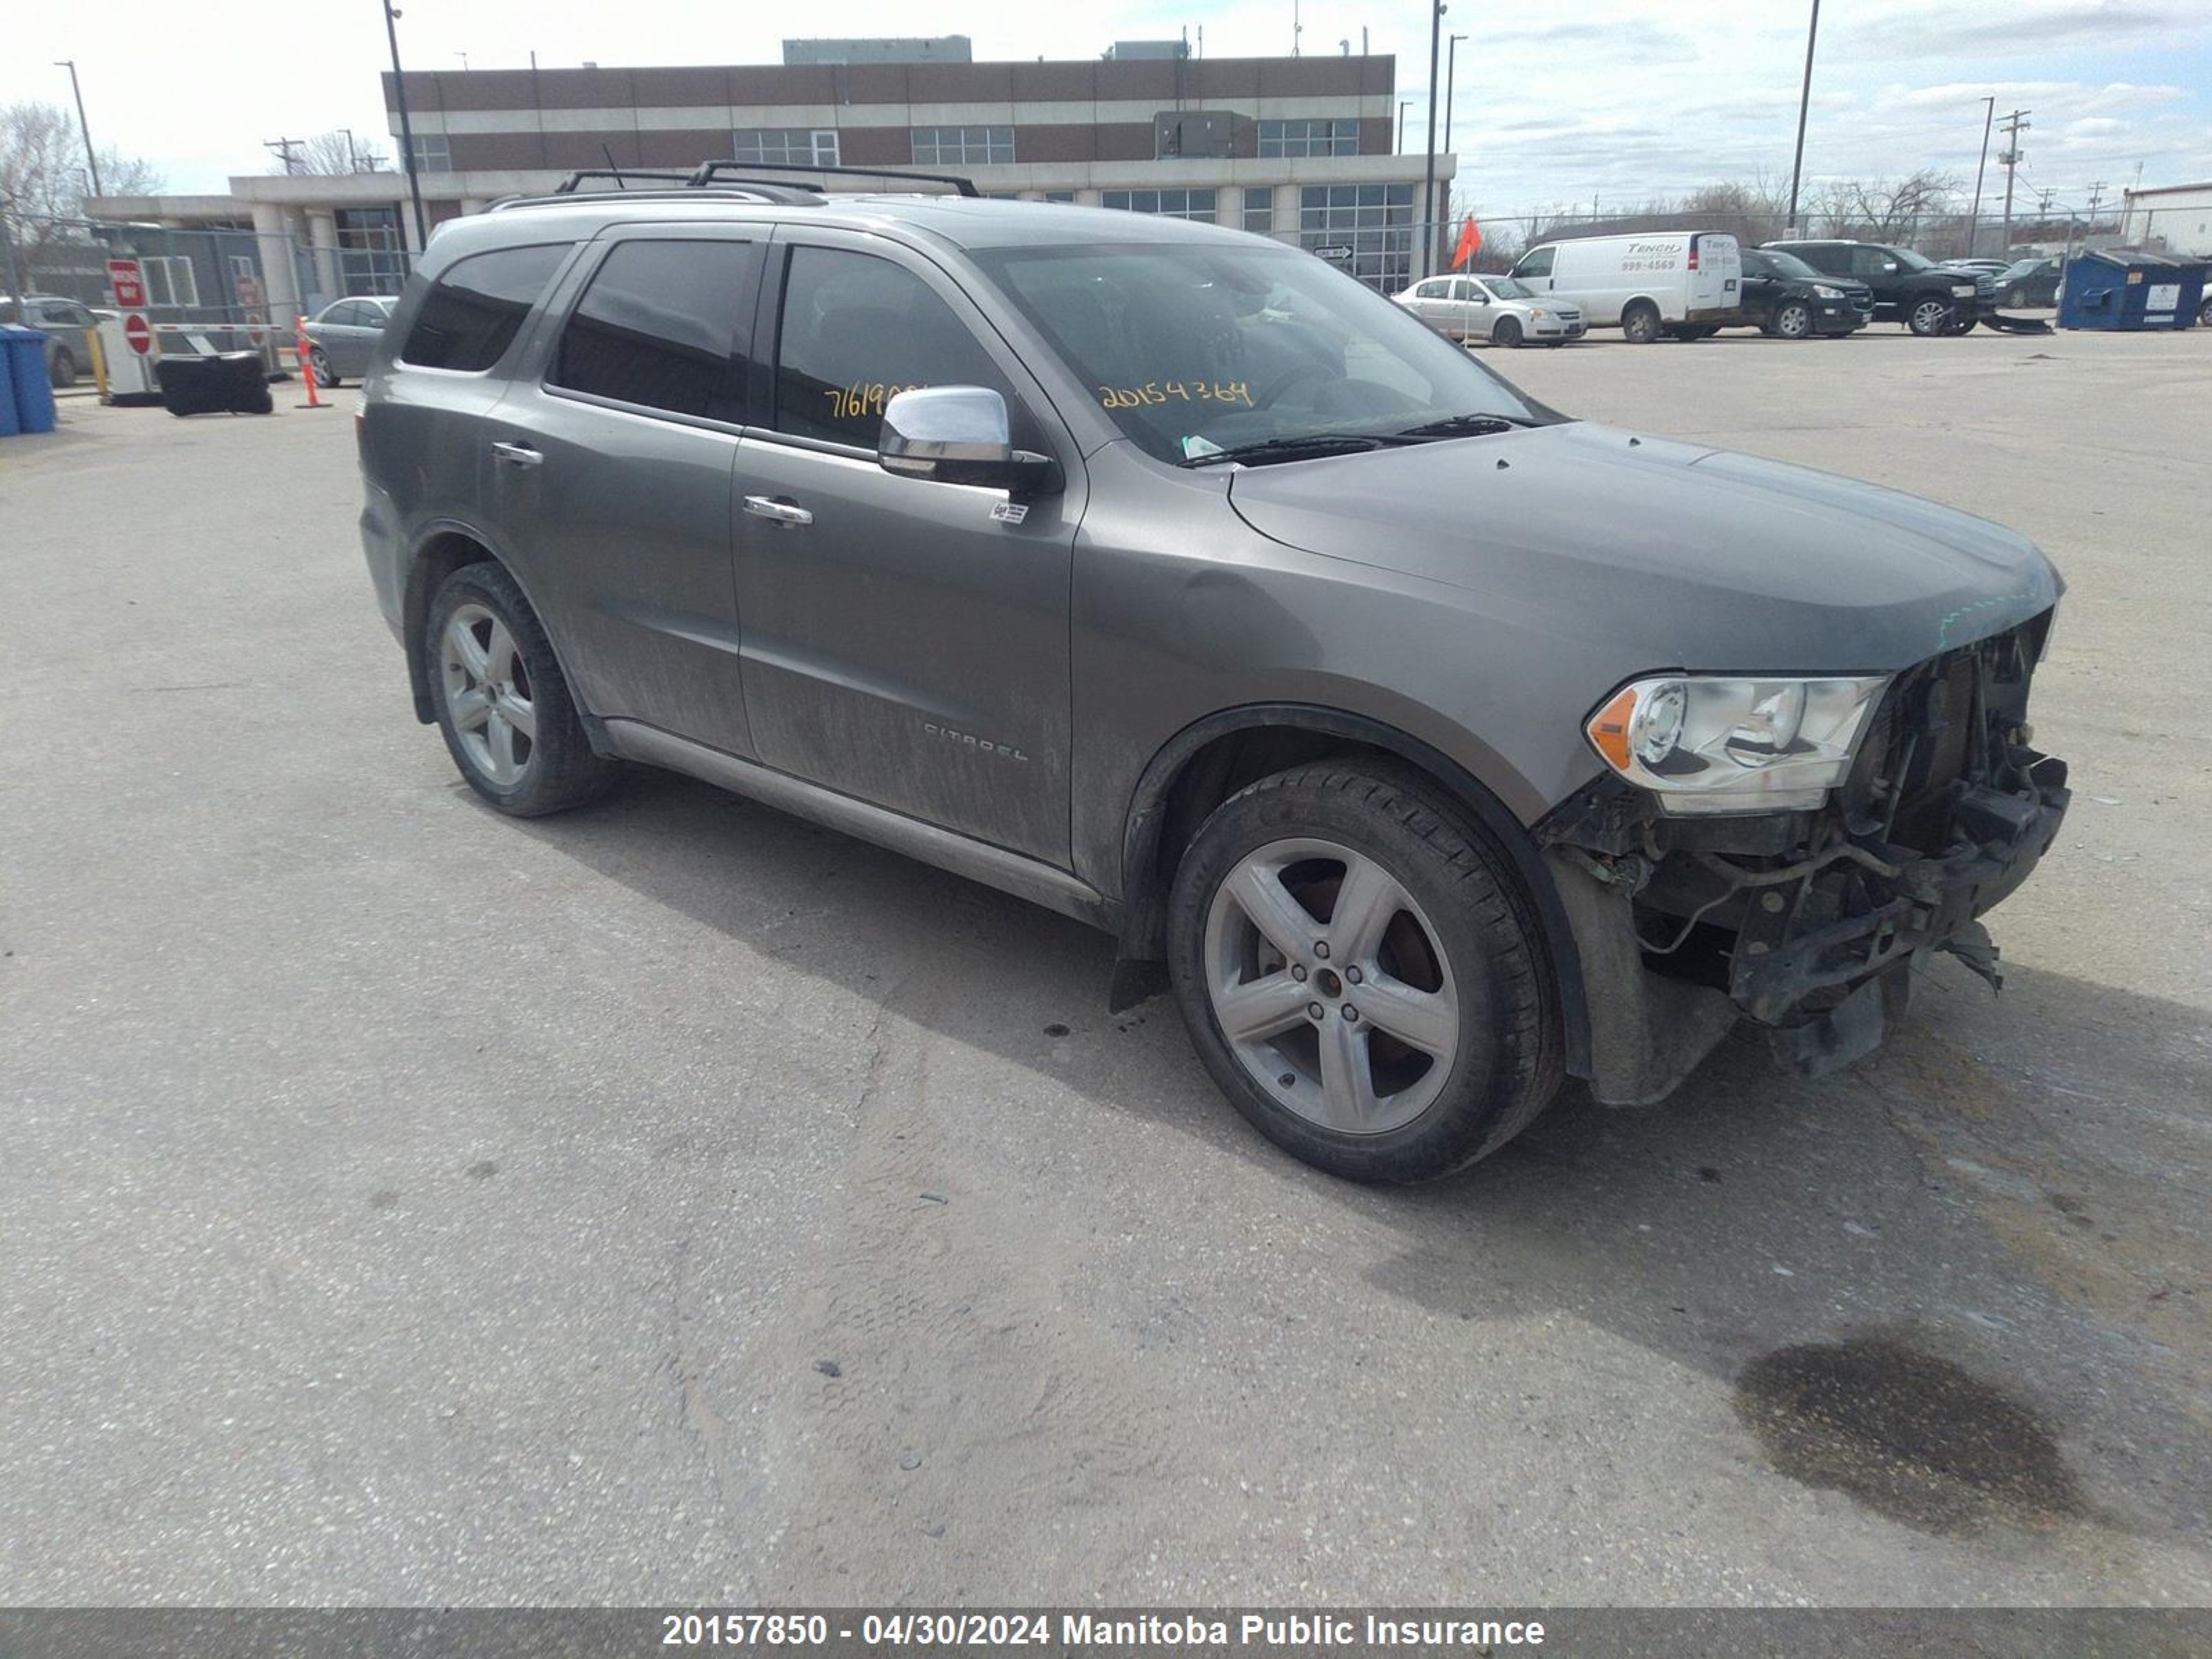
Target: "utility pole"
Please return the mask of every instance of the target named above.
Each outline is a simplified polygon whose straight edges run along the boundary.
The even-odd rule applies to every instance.
[[[79,118],[81,132],[86,152],[92,195],[96,198],[104,196],[95,152],[90,134],[75,60],[55,60],[55,66],[68,68]]]
[[[2102,197],[2108,185],[2103,181],[2099,181],[2090,187],[2087,211],[2088,230],[2094,234],[2096,228],[2098,211]]]
[[[2031,111],[2015,109],[2008,117],[2008,147],[1998,157],[2007,172],[2002,240],[1999,252],[2008,253],[2016,169],[2021,155],[2018,135],[2033,125],[2024,118]]]
[[[1432,0],[1431,57],[1427,106],[1427,133],[1422,212],[1425,247],[1419,275],[1425,276],[1434,270],[1440,234],[1435,211],[1437,105],[1433,91],[1440,68],[1442,21],[1448,8],[1442,0]]]
[[[1447,51],[1444,153],[1455,154],[1453,144],[1453,95],[1455,84],[1455,52],[1457,42],[1470,38],[1468,34],[1453,34],[1449,37]]]
[[[403,147],[403,161],[408,182],[419,247],[427,245],[428,234],[404,78],[397,40],[396,21],[398,13],[390,0],[383,0],[394,77],[394,88]]]
[[[281,137],[272,141],[263,141],[264,148],[280,157],[286,175],[289,176],[296,173],[298,161],[294,150],[306,142],[300,138]]]
[[[1802,158],[1809,106],[1809,94],[1817,33],[1820,0],[1812,0],[1808,33],[1788,214],[1789,231],[1793,236],[1798,234],[1798,208]]]
[[[1994,94],[1985,95],[1985,118],[1984,130],[1974,193],[1972,212],[1970,221],[1968,257],[1972,257],[1978,253],[1978,218],[1994,110]]]

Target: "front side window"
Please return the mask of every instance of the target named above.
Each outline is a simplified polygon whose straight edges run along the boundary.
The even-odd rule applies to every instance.
[[[1262,158],[1352,155],[1358,154],[1358,121],[1347,118],[1264,120],[1259,122],[1258,154]]]
[[[978,251],[972,257],[1014,306],[1026,315],[1123,432],[1151,455],[1177,461],[1266,440],[1389,432],[1464,414],[1502,414],[1525,420],[1542,417],[1510,387],[1407,310],[1304,252],[1279,246],[1241,242],[1231,247],[1164,244],[1007,248]]]
[[[1553,270],[1555,250],[1547,246],[1534,250],[1525,255],[1516,265],[1512,274],[1516,278],[1550,276]]]
[[[884,408],[898,392],[934,386],[981,386],[997,390],[1007,399],[1017,447],[1042,448],[1006,380],[962,319],[917,274],[887,258],[839,249],[799,246],[791,253],[779,325],[774,424],[779,431],[872,450],[877,447]]]
[[[628,240],[617,244],[594,275],[564,329],[547,378],[550,385],[647,408],[738,423],[744,421],[748,362],[741,350],[741,323],[750,313],[754,245],[739,241]]]
[[[566,243],[510,248],[468,257],[455,263],[434,283],[414,321],[399,356],[404,363],[471,372],[488,370],[502,357],[570,247]]]
[[[1012,126],[972,126],[914,127],[909,133],[913,163],[933,166],[1010,164],[1015,161],[1014,130]]]

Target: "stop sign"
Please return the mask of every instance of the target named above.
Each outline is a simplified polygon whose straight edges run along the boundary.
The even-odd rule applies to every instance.
[[[152,349],[151,331],[146,319],[142,315],[134,313],[125,319],[124,329],[126,343],[133,352],[144,356]]]

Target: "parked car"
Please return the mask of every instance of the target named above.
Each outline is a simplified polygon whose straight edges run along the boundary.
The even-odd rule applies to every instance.
[[[18,322],[46,331],[48,337],[45,349],[48,377],[57,390],[74,386],[81,375],[89,371],[93,364],[92,349],[86,335],[99,324],[99,313],[79,301],[64,296],[31,295],[23,296],[20,307],[13,301],[0,301],[0,322]]]
[[[1965,270],[1978,275],[1999,276],[2009,268],[2012,262],[2008,260],[1976,258],[1962,258],[1938,262],[1943,268]]]
[[[1791,253],[1827,276],[1863,282],[1872,291],[1875,319],[1904,323],[1916,334],[1928,336],[1967,332],[1994,302],[1995,280],[1986,275],[1973,276],[1940,266],[1912,250],[1884,244],[1834,240],[1773,241],[1763,246]]]
[[[335,386],[349,377],[358,379],[368,372],[396,301],[389,296],[364,295],[343,298],[324,307],[307,325],[312,366],[319,385]]]
[[[1979,916],[2024,880],[2061,828],[2065,767],[2028,747],[2028,698],[2062,583],[2026,538],[1967,514],[1828,474],[1577,421],[1544,407],[1392,302],[1308,253],[1211,224],[981,198],[845,195],[759,184],[521,199],[444,226],[423,253],[375,354],[356,425],[367,494],[360,525],[377,602],[403,647],[416,709],[489,808],[527,817],[590,802],[627,759],[684,771],[1087,920],[1118,938],[1115,1007],[1170,988],[1209,1074],[1261,1132],[1317,1167],[1359,1179],[1422,1179],[1481,1158],[1527,1126],[1570,1073],[1619,1104],[1659,1100],[1741,1018],[1763,1024],[1784,1062],[1809,1076],[1869,1051],[1936,951],[1990,964]]]
[[[2007,266],[1997,280],[1999,303],[2010,307],[2055,307],[2063,276],[2063,261],[2055,258],[2026,258]]]
[[[1744,319],[1768,334],[1789,339],[1850,334],[1865,325],[1872,318],[1873,297],[1866,284],[1826,276],[1787,252],[1769,249],[1747,249],[1741,252],[1741,310]]]
[[[1586,328],[1580,308],[1571,303],[1541,299],[1510,276],[1466,275],[1429,278],[1399,293],[1395,299],[1452,339],[1463,343],[1478,339],[1514,348],[1534,341],[1555,347],[1583,337]]]
[[[1716,333],[1739,303],[1740,248],[1734,236],[1713,233],[1660,232],[1633,235],[1601,237],[1542,244],[1523,253],[1510,275],[1530,291],[1577,306],[1589,327],[1619,326],[1632,343],[1650,343],[1666,334],[1679,339],[1696,339]]]

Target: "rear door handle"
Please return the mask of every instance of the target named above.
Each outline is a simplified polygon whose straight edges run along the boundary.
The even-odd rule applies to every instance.
[[[543,463],[542,453],[525,444],[505,441],[495,441],[490,446],[493,455],[500,461],[522,467],[536,467]]]
[[[744,497],[744,510],[746,514],[787,526],[811,526],[813,516],[810,511],[790,501],[755,495]]]

